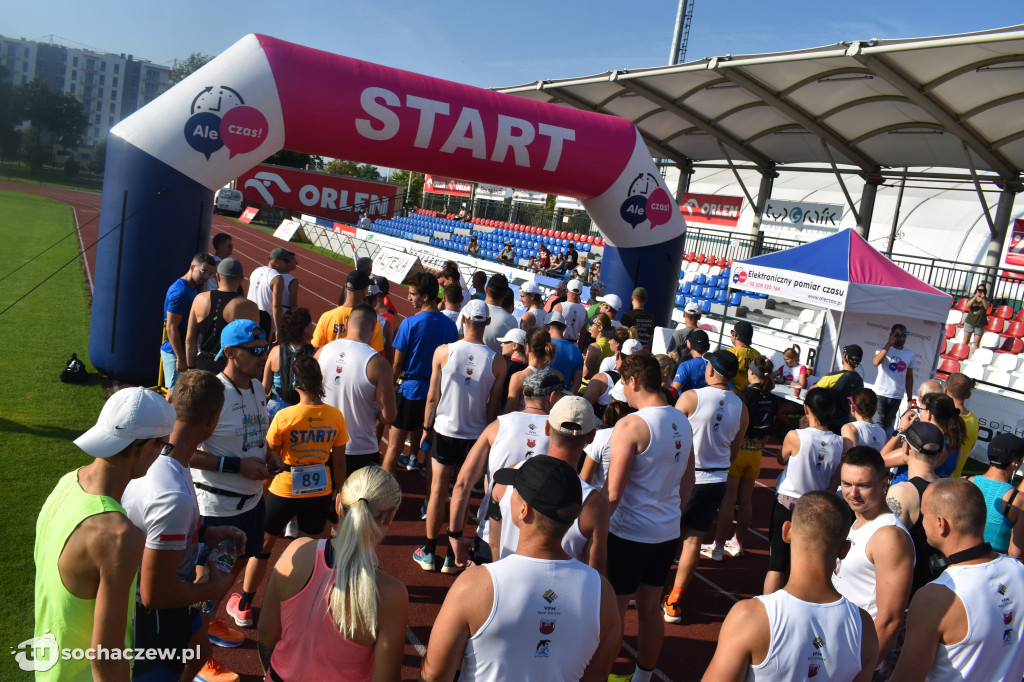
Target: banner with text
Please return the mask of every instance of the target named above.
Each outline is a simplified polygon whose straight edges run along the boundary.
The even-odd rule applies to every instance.
[[[448,177],[426,174],[423,192],[443,194],[452,196],[469,197],[472,195],[473,187],[473,183],[468,181]]]
[[[789,227],[810,227],[823,230],[838,231],[843,214],[843,206],[839,204],[824,204],[799,201],[788,201],[769,199],[762,217],[762,222],[783,224]]]
[[[259,209],[252,207],[247,207],[242,213],[240,217],[239,216],[239,221],[243,223],[248,224],[253,220],[258,213]]]
[[[1019,268],[1024,267],[1024,219],[1017,218],[1014,222],[1011,233],[1010,242],[1004,258],[1004,265],[1010,267]]]
[[[418,259],[416,255],[399,252],[388,248],[382,248],[375,255],[373,259],[373,271],[375,275],[384,275],[388,280],[397,284],[402,284],[412,268],[417,264]]]
[[[236,185],[242,191],[247,202],[271,205],[295,211],[304,211],[339,222],[355,223],[358,219],[357,211],[363,210],[372,218],[392,218],[398,209],[399,194],[404,189],[397,185],[264,164],[260,164],[239,176]]]
[[[717,226],[736,227],[742,207],[742,197],[685,193],[680,204],[680,209],[687,222],[694,222]]]
[[[848,282],[784,270],[735,262],[732,268],[730,287],[735,289],[770,294],[774,297],[779,297],[827,308],[841,308],[845,306],[848,287]]]
[[[273,236],[284,241],[291,241],[297,231],[301,225],[299,222],[289,219],[287,219],[282,221],[278,228],[274,232]]]

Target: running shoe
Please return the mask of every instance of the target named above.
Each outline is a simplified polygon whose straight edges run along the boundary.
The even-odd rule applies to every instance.
[[[226,607],[227,614],[232,617],[238,626],[247,628],[252,627],[253,621],[251,608],[245,609],[240,609],[239,606],[242,596],[238,593],[233,593],[227,602]]]
[[[297,520],[293,518],[294,519],[290,520],[286,526],[284,533],[284,537],[287,539],[295,539],[299,537],[299,528]]]
[[[621,674],[612,674],[607,677],[608,682],[630,682],[632,679],[632,673],[623,675]]]
[[[397,463],[399,467],[404,469],[409,470],[410,459],[407,455],[399,454]]]
[[[724,547],[724,551],[732,557],[743,556],[743,546],[734,540],[734,538],[726,541]]]
[[[222,647],[231,648],[239,646],[243,643],[245,638],[242,633],[230,627],[222,617],[218,617],[210,622],[208,629],[208,636],[211,643],[217,646]]]
[[[442,573],[450,575],[456,575],[462,572],[464,568],[457,565],[454,560],[454,557],[449,553],[445,558],[441,570]]]
[[[429,500],[425,499],[421,507],[420,512],[420,520],[427,520],[427,506]]]
[[[406,460],[405,468],[409,471],[415,471],[422,472],[423,468],[420,464],[415,456],[409,455]]]
[[[700,552],[701,556],[720,562],[723,560],[723,547],[716,546],[715,542],[710,544],[702,544]]]
[[[424,570],[430,572],[437,572],[438,568],[437,567],[436,556],[432,553],[425,552],[425,546],[420,546],[413,552],[413,560]]]
[[[679,602],[679,598],[671,595],[667,595],[663,598],[662,607],[664,621],[668,623],[678,623],[682,621],[681,606]]]
[[[194,678],[195,682],[239,682],[239,675],[231,671],[225,666],[211,657],[204,666]]]

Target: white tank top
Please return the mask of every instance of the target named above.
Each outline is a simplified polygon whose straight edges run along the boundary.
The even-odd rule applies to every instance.
[[[531,308],[525,312],[533,313],[535,321],[534,327],[538,327],[542,328],[546,325],[547,313],[542,306],[537,308]]]
[[[725,482],[730,468],[730,444],[739,431],[743,407],[743,400],[731,391],[709,386],[695,390],[697,397],[697,407],[689,419],[693,433],[693,443],[695,459],[695,484],[703,484]]]
[[[579,303],[567,301],[563,301],[561,304],[562,315],[566,325],[563,337],[568,340],[577,341],[587,317],[587,308]]]
[[[926,679],[931,682],[943,682],[955,680],[975,680],[1017,682],[1024,674],[1024,613],[1020,612],[1024,599],[1024,566],[1013,558],[1002,555],[990,562],[976,565],[956,565],[948,567],[934,583],[948,588],[960,599],[967,613],[968,631],[966,638],[959,643],[946,645],[939,643],[931,670]]]
[[[494,594],[490,615],[481,627],[467,640],[460,678],[469,682],[494,682],[512,680],[528,680],[532,682],[580,680],[600,641],[601,578],[597,571],[576,560],[546,560],[512,555],[500,561],[484,565],[491,576]]]
[[[610,439],[613,428],[602,428],[597,431],[593,441],[585,447],[585,454],[597,464],[593,478],[593,485],[598,489],[603,489],[606,482],[608,468],[610,464]]]
[[[778,494],[796,498],[814,490],[824,490],[828,488],[829,482],[840,465],[843,446],[843,439],[832,432],[811,428],[797,430],[800,441],[800,450],[792,455],[778,478],[777,487]]]
[[[519,412],[513,412],[497,418],[499,426],[494,442],[489,452],[486,470],[487,480],[491,481],[495,471],[512,465],[535,455],[547,453],[549,438],[544,432],[548,415]],[[485,542],[489,541],[489,521],[486,514],[490,501],[490,488],[484,493],[479,509],[480,522],[477,529],[477,535]]]
[[[882,426],[872,422],[856,420],[853,423],[857,433],[859,445],[865,445],[880,450],[886,442],[885,431]]]
[[[499,503],[502,521],[499,542],[499,559],[515,553],[518,546],[519,534],[519,529],[511,520],[511,490],[507,489]],[[570,556],[582,562],[587,563],[584,551],[589,538],[580,531],[578,517],[566,532],[562,539],[561,546]],[[588,496],[596,489],[580,478],[584,506]],[[514,468],[519,468],[523,462],[519,462]]]
[[[337,339],[326,344],[320,351],[319,362],[322,372],[325,392],[324,402],[339,409],[345,418],[350,440],[346,448],[346,454],[353,455],[371,454],[380,451],[376,435],[376,422],[379,407],[375,399],[376,387],[367,376],[367,365],[378,352],[367,344],[345,339]]]
[[[292,274],[284,274],[282,298],[282,304],[284,311],[287,311],[294,305],[291,292],[289,287],[292,281],[296,279]]]
[[[279,272],[267,266],[262,266],[255,269],[250,276],[250,285],[247,298],[257,303],[259,310],[273,314],[272,281],[281,274]]]
[[[477,439],[487,426],[487,402],[494,379],[492,364],[495,353],[486,346],[461,340],[448,345],[448,361],[442,369],[440,385],[441,393],[436,412],[434,427],[437,433],[451,438],[468,439]]]
[[[648,544],[655,544],[678,538],[681,513],[679,493],[680,481],[688,465],[693,438],[689,421],[684,413],[672,406],[645,407],[636,413],[648,426],[651,436],[649,446],[635,457],[622,497],[610,520],[610,531],[621,538]]]
[[[847,682],[854,679],[861,670],[861,657],[862,621],[858,607],[845,598],[826,604],[806,602],[791,595],[783,589],[768,595],[754,597],[764,604],[768,617],[771,637],[767,655],[761,664],[750,667],[746,678],[748,682],[767,680],[802,680],[816,678],[833,682]]]
[[[866,556],[866,547],[872,536],[879,529],[888,526],[896,526],[910,537],[909,531],[893,513],[885,513],[857,529],[851,528],[848,535],[851,547],[846,557],[837,561],[832,580],[834,586],[842,595],[867,612],[874,619],[878,612],[876,598],[876,577],[874,565]]]

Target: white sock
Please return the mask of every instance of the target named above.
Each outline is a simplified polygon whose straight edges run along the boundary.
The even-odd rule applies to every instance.
[[[633,675],[631,678],[631,682],[649,682],[652,678],[653,670],[642,670],[637,662]]]

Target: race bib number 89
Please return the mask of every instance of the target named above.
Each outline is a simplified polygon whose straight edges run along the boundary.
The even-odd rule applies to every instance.
[[[307,496],[325,492],[328,488],[328,480],[326,467],[323,463],[319,464],[291,467],[292,496]]]

